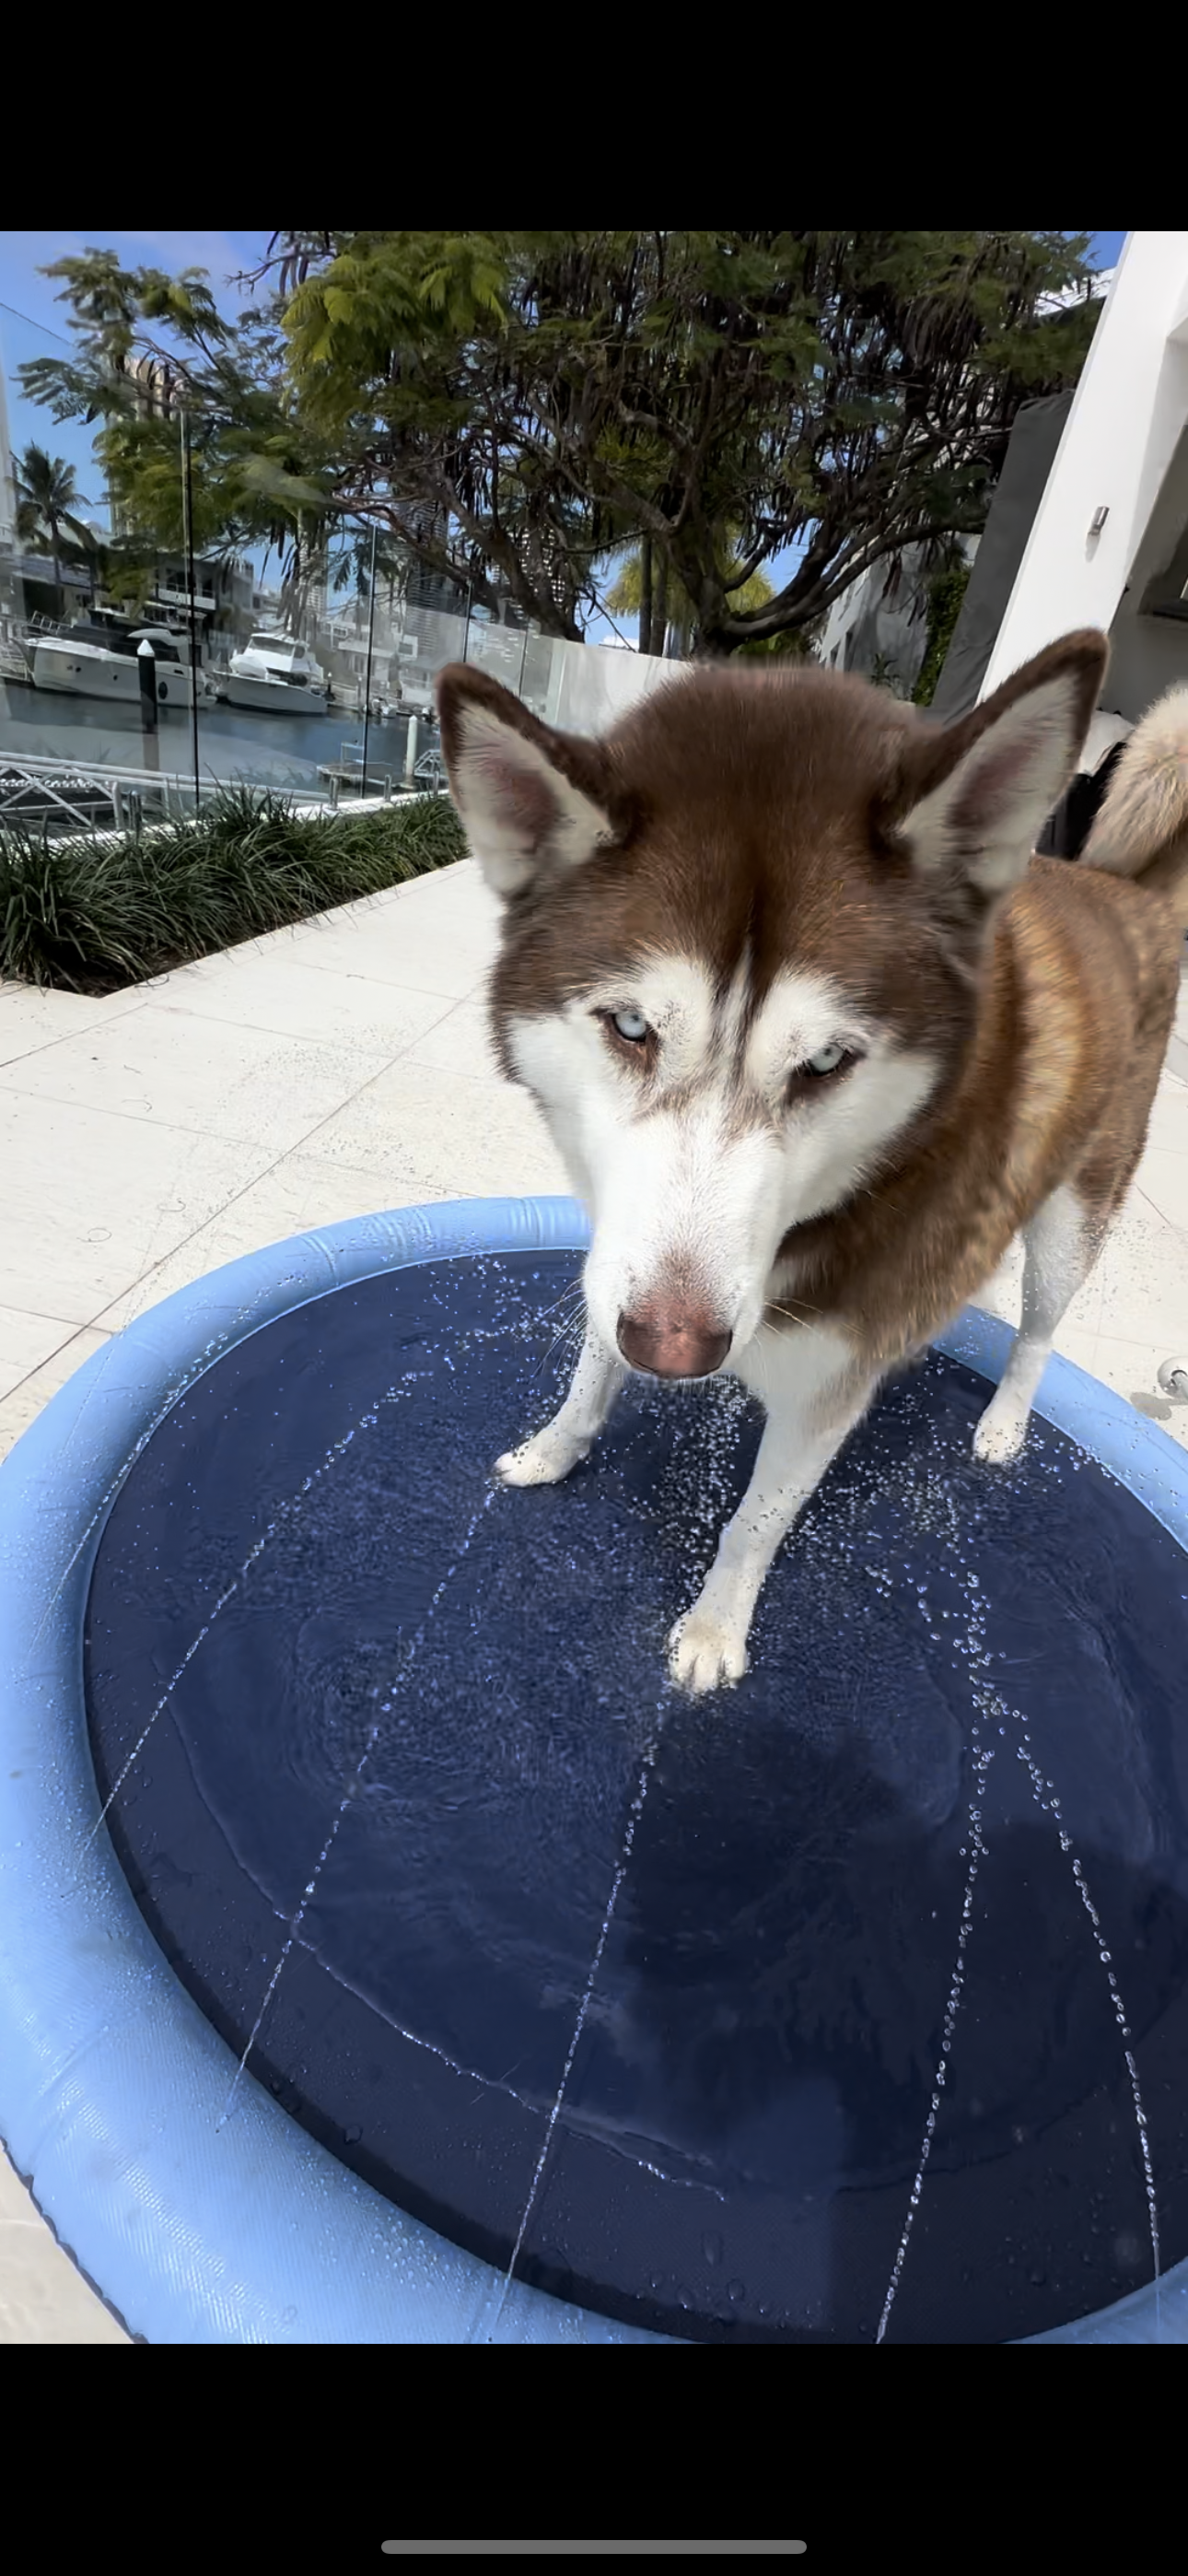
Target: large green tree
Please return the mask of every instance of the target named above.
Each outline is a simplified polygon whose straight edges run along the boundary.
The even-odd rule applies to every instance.
[[[1020,401],[1076,381],[1094,326],[1083,236],[1011,232],[374,232],[278,233],[250,285],[258,303],[233,326],[219,315],[203,279],[121,271],[112,253],[57,265],[79,347],[73,367],[49,360],[22,372],[29,391],[105,418],[104,457],[131,506],[163,516],[171,464],[127,381],[136,354],[178,355],[186,398],[205,423],[203,505],[226,533],[284,526],[289,538],[378,523],[389,539],[490,606],[504,590],[550,635],[579,636],[598,603],[609,557],[638,548],[642,646],[653,645],[671,599],[687,603],[703,651],[774,645],[810,629],[845,585],[873,563],[979,529]]]
[[[361,486],[418,497],[444,534],[497,568],[551,632],[575,632],[609,528],[640,540],[645,607],[650,550],[653,601],[661,575],[691,601],[702,647],[726,652],[810,624],[866,565],[979,527],[1020,401],[1076,380],[1095,322],[1084,267],[1085,237],[1030,233],[581,233],[558,234],[282,236],[292,379],[303,415],[359,457]],[[746,603],[746,584],[791,549],[796,567],[764,603]],[[742,532],[733,562],[723,561],[723,530]]]

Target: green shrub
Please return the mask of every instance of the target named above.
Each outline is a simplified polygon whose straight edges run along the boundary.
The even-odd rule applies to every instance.
[[[937,573],[929,583],[927,594],[928,638],[924,659],[912,695],[914,704],[925,707],[931,704],[964,599],[972,568],[971,563],[963,560]]]
[[[12,828],[0,834],[0,977],[91,994],[112,991],[452,863],[465,855],[465,836],[446,797],[395,805],[369,815],[300,816],[282,794],[246,786],[221,789],[195,819],[165,828],[101,840],[89,835],[57,840]]]

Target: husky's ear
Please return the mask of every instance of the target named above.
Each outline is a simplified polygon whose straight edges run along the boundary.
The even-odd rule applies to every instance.
[[[1025,872],[1043,826],[1073,774],[1105,676],[1109,650],[1104,635],[1086,629],[1049,646],[1012,676],[990,699],[960,720],[908,745],[894,820],[895,835],[922,871],[944,881],[963,880],[970,894],[989,905],[1010,889]]]
[[[538,877],[559,877],[624,838],[626,818],[618,807],[606,757],[599,745],[551,730],[485,672],[471,665],[451,665],[441,672],[437,686],[443,752],[452,795],[474,853],[494,889],[504,898],[516,894]]]

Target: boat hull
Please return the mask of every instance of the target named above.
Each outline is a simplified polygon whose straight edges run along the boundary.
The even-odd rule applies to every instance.
[[[129,657],[90,655],[65,642],[39,643],[32,652],[32,677],[35,686],[44,691],[125,703],[130,709],[140,704],[140,675],[136,660]],[[156,693],[159,704],[188,707],[192,704],[191,672],[186,665],[165,663],[156,665]],[[200,677],[200,697],[205,694]]]
[[[273,714],[317,715],[327,712],[327,692],[309,686],[274,682],[230,672],[222,692],[226,703],[234,707]]]

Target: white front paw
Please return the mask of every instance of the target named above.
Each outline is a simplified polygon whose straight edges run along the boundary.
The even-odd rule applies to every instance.
[[[1023,1450],[1027,1427],[1027,1415],[1022,1416],[1013,1408],[997,1412],[993,1401],[976,1426],[972,1445],[974,1458],[982,1463],[1005,1464],[1017,1458]]]
[[[675,1625],[669,1636],[669,1674],[676,1684],[697,1696],[742,1677],[748,1669],[747,1624],[699,1603]]]
[[[501,1456],[495,1462],[493,1473],[503,1484],[513,1486],[530,1486],[557,1482],[563,1479],[586,1453],[586,1445],[557,1432],[555,1425],[550,1425],[540,1434]]]

